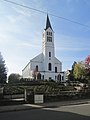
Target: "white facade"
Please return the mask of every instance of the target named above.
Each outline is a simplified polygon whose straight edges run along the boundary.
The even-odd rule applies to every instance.
[[[22,74],[23,78],[29,78],[34,79],[32,78],[41,79],[45,79],[43,80],[48,79],[46,80],[52,79],[58,81],[65,81],[65,75],[63,71],[62,73],[62,64],[55,56],[54,40],[54,32],[51,26],[48,15],[47,14],[46,28],[45,28],[43,33],[42,36],[42,53],[37,56],[34,58],[30,60],[30,61],[22,71]]]

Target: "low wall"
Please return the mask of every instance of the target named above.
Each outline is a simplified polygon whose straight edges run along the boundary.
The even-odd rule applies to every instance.
[[[62,91],[64,92],[60,92],[62,93],[57,95],[58,94],[45,94],[44,97],[44,101],[47,102],[57,101],[70,100],[79,99],[83,99],[90,98],[90,91],[88,92],[67,92],[69,91],[66,92]]]
[[[9,99],[15,99],[24,98],[24,94],[17,94],[15,95],[4,95],[4,98]]]

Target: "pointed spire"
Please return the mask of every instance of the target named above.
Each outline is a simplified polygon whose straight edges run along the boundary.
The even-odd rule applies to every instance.
[[[46,26],[45,30],[46,30],[50,27],[52,29],[50,22],[48,15],[47,13],[47,15]]]

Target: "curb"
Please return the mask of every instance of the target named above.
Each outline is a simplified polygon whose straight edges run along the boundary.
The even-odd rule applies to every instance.
[[[42,106],[37,105],[23,104],[24,105],[20,105],[14,106],[16,105],[12,106],[4,106],[0,107],[0,113],[7,112],[20,111],[25,110],[29,110],[41,108]]]
[[[68,101],[64,102],[59,103],[61,102],[56,102],[52,103],[40,104],[44,107],[42,108],[56,108],[54,107],[59,108],[60,106],[64,106],[75,105],[86,104],[90,104],[90,100],[86,100],[88,101],[72,101],[74,102],[70,101],[66,102]],[[70,102],[70,103],[69,104],[69,102]]]
[[[45,108],[57,108],[61,106],[75,105],[85,104],[89,104],[90,102],[90,101],[79,101],[81,102],[78,101],[74,102],[76,101],[69,103],[65,102],[67,103],[62,103],[58,102],[60,103],[54,103],[56,102],[52,103],[48,104],[50,103],[42,104],[26,104],[18,105],[4,106],[0,106],[0,113],[7,112],[19,111],[28,110],[38,109]]]

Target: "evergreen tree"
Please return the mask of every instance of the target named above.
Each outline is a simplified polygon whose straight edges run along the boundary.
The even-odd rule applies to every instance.
[[[0,83],[3,84],[1,83],[6,83],[7,77],[7,72],[5,64],[5,61],[4,61],[2,56],[0,51]]]

